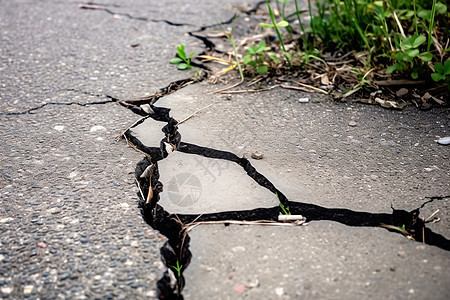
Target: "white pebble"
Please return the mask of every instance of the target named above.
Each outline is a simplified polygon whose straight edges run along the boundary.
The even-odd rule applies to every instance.
[[[11,293],[13,289],[10,287],[2,287],[1,290],[2,293],[5,294],[9,294]]]
[[[120,206],[123,208],[129,208],[129,204],[127,203],[120,203]]]
[[[104,126],[98,125],[94,125],[96,126],[91,127],[90,131],[91,133],[94,132],[102,131],[106,131],[106,128]]]
[[[437,142],[442,145],[449,145],[450,143],[450,137],[444,137],[440,139]]]
[[[308,98],[300,98],[297,100],[301,103],[307,103],[311,100]]]
[[[275,289],[275,293],[279,296],[282,296],[284,293],[284,289],[281,287],[279,287]]]
[[[64,126],[60,125],[58,125],[53,128],[58,131],[62,131],[64,128]]]
[[[72,179],[77,176],[77,173],[75,172],[71,172],[67,178],[68,179]]]

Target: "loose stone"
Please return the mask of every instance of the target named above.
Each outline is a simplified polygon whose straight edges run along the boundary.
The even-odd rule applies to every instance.
[[[297,100],[301,103],[307,103],[311,100],[308,98],[300,98]]]
[[[449,145],[450,143],[450,137],[444,137],[440,139],[437,142],[442,145]]]
[[[26,285],[23,291],[24,294],[26,295],[31,294],[32,290],[33,290],[33,286],[32,285],[28,285],[27,287]]]
[[[251,156],[253,159],[257,159],[258,160],[263,158],[263,154],[262,153],[258,151],[254,151]]]
[[[404,88],[399,89],[396,93],[397,97],[401,97],[407,94],[408,94],[408,89]]]
[[[102,131],[106,131],[106,128],[104,126],[98,125],[96,125],[92,127],[91,126],[90,131],[91,133],[96,132]]]

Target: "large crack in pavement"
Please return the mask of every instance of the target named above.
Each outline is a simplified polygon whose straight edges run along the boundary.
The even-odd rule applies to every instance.
[[[182,290],[185,284],[183,274],[190,262],[192,255],[189,249],[190,238],[187,232],[195,225],[210,222],[229,224],[235,221],[277,222],[279,216],[285,209],[294,215],[303,215],[309,222],[314,221],[328,220],[355,227],[383,227],[391,231],[404,234],[411,239],[450,251],[450,241],[426,227],[427,221],[419,217],[420,209],[432,201],[450,198],[450,196],[442,196],[432,197],[418,208],[408,211],[392,208],[392,213],[372,213],[339,208],[329,208],[312,204],[291,201],[262,174],[257,171],[245,157],[240,157],[233,153],[184,142],[178,130],[179,122],[170,116],[170,108],[155,106],[155,97],[150,97],[135,102],[129,103],[134,112],[144,117],[126,130],[123,135],[129,145],[146,155],[136,166],[135,177],[139,190],[138,195],[140,200],[139,205],[144,219],[151,226],[169,239],[161,249],[161,257],[167,269],[157,285],[159,295],[161,299],[182,299]],[[243,168],[247,175],[263,187],[267,189],[277,196],[282,205],[267,208],[200,214],[173,214],[165,210],[163,206],[158,204],[165,183],[159,181],[160,175],[158,163],[168,157],[173,151],[177,151],[192,155],[202,156],[206,158],[225,160],[236,164]],[[162,128],[163,135],[159,146],[149,147],[136,137],[130,130],[140,124],[147,117],[165,124]],[[159,94],[158,99],[163,97]]]
[[[426,227],[426,220],[419,217],[420,209],[431,201],[450,198],[450,196],[442,196],[432,197],[418,208],[411,211],[392,208],[392,213],[374,213],[338,208],[329,208],[312,204],[291,201],[262,174],[257,171],[245,157],[240,157],[233,153],[193,144],[183,141],[178,129],[179,122],[170,116],[170,108],[154,106],[156,102],[163,97],[175,92],[192,83],[201,81],[208,75],[202,71],[201,77],[183,79],[171,83],[153,95],[135,99],[119,100],[109,96],[112,100],[143,117],[126,129],[121,135],[132,148],[143,153],[145,157],[136,165],[135,177],[138,188],[139,205],[143,218],[151,227],[167,237],[167,241],[161,249],[161,258],[167,269],[157,284],[159,299],[183,299],[182,292],[185,282],[183,275],[193,256],[189,249],[190,239],[188,232],[194,225],[211,222],[228,224],[238,221],[250,222],[255,221],[271,224],[278,224],[279,215],[287,211],[294,215],[302,215],[308,222],[315,221],[328,220],[355,227],[383,227],[394,232],[404,234],[411,239],[450,251],[450,241]],[[160,181],[160,171],[157,163],[168,157],[173,150],[207,158],[225,160],[236,164],[243,168],[247,175],[260,185],[276,195],[280,202],[279,206],[213,213],[197,214],[174,214],[167,211],[158,203],[165,183]],[[147,146],[129,131],[144,122],[148,118],[164,123],[162,130],[164,134],[159,145]],[[100,4],[90,3],[79,8],[102,10],[112,15],[121,15],[141,21],[163,22],[172,26],[194,26],[191,24],[178,23],[166,20],[150,20],[146,18],[132,16],[126,13],[118,14]],[[218,25],[229,24],[234,20],[234,16],[228,20],[217,24],[204,26],[197,30],[187,31],[189,35],[203,42],[205,48],[209,51],[221,52],[210,39],[197,33]],[[253,14],[263,2],[248,10],[246,14]],[[208,69],[199,64],[201,68]]]
[[[179,122],[170,116],[170,108],[154,106],[158,100],[187,86],[201,81],[208,75],[203,71],[199,77],[182,79],[168,84],[153,95],[140,98],[122,100],[110,95],[102,95],[76,90],[70,90],[92,96],[107,98],[105,100],[82,103],[78,102],[48,102],[21,112],[0,113],[0,115],[13,115],[30,114],[49,105],[72,105],[85,106],[115,103],[127,108],[142,118],[127,128],[121,136],[136,150],[141,152],[146,156],[136,164],[135,177],[138,188],[139,205],[143,218],[151,227],[167,237],[167,241],[160,250],[162,260],[167,269],[156,285],[160,299],[183,299],[182,292],[185,282],[183,275],[193,256],[189,249],[190,239],[188,232],[194,225],[209,222],[218,222],[227,225],[235,221],[262,221],[273,225],[278,223],[278,216],[288,209],[292,215],[302,215],[308,222],[326,220],[337,222],[348,226],[359,227],[383,227],[397,233],[408,233],[408,236],[418,242],[436,246],[450,252],[450,240],[426,227],[427,221],[419,217],[421,208],[429,202],[450,198],[450,196],[439,196],[431,197],[418,208],[409,211],[393,208],[392,213],[374,213],[338,208],[329,208],[313,204],[291,201],[268,179],[256,170],[249,160],[234,153],[197,145],[184,141],[178,130]],[[161,182],[158,164],[169,156],[174,151],[204,157],[208,159],[218,159],[236,164],[242,168],[248,176],[261,186],[273,193],[279,199],[281,206],[268,207],[200,214],[176,214],[166,211],[162,205],[158,204],[165,182]],[[161,138],[160,145],[147,146],[129,131],[150,118],[163,124],[162,131]],[[118,15],[141,21],[163,22],[171,26],[195,26],[191,24],[178,23],[166,20],[149,19],[144,17],[136,17],[127,13],[117,13],[106,7],[107,5],[90,2],[79,8],[101,10],[113,16]],[[209,38],[196,33],[221,24],[230,24],[234,17],[219,24],[204,26],[197,30],[186,32],[191,36],[202,41],[207,50],[220,52]],[[254,12],[266,1],[262,1],[246,12],[248,15]]]

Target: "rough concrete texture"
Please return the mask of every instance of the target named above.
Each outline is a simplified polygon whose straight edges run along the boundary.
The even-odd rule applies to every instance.
[[[146,299],[156,297],[156,282],[164,269],[159,257],[159,249],[165,239],[142,221],[137,206],[136,188],[132,173],[142,155],[125,146],[124,142],[114,142],[114,137],[138,118],[129,111],[113,103],[98,105],[48,105],[24,115],[2,114],[28,110],[47,102],[84,104],[110,98],[88,94],[110,95],[117,98],[130,98],[152,94],[170,82],[188,76],[168,64],[178,44],[185,43],[188,49],[202,51],[202,43],[184,34],[197,27],[230,19],[242,3],[233,1],[150,1],[102,1],[115,15],[102,10],[82,10],[78,2],[28,1],[2,1],[0,5],[2,75],[0,79],[0,225],[0,296],[7,299]],[[360,211],[389,213],[391,204],[397,209],[412,210],[426,201],[426,197],[450,195],[450,165],[449,148],[434,141],[449,134],[450,118],[446,110],[422,112],[410,107],[402,111],[385,110],[379,107],[329,102],[310,94],[279,90],[255,94],[211,95],[219,86],[202,83],[189,86],[160,100],[157,105],[173,108],[173,114],[178,120],[207,105],[212,105],[181,125],[180,132],[189,142],[247,156],[257,149],[265,155],[261,161],[251,160],[252,164],[292,201],[312,203],[331,208],[345,208]],[[449,252],[437,247],[420,244],[380,228],[357,228],[321,220],[302,227],[198,226],[190,232],[193,258],[184,274],[186,281],[184,296],[189,299],[446,299],[450,293]],[[440,222],[427,225],[435,232],[450,239],[450,223],[448,198],[428,203],[420,213],[425,218],[439,208]],[[202,193],[215,200],[228,195],[202,189]],[[226,171],[209,166],[218,183]],[[166,196],[172,175],[163,173]],[[194,25],[174,26],[164,23],[161,19]],[[175,167],[169,157],[164,163],[169,171]],[[239,182],[249,194],[255,186]],[[311,103],[299,103],[298,98],[312,98]],[[230,180],[230,190],[237,188]],[[229,172],[240,172],[230,167]]]
[[[81,1],[1,1],[0,6],[1,34],[0,119],[0,229],[0,297],[7,299],[37,298],[44,299],[145,299],[156,297],[156,280],[160,277],[163,266],[159,256],[159,249],[165,239],[143,222],[137,207],[136,189],[132,173],[141,155],[126,147],[123,142],[115,143],[114,137],[136,120],[136,116],[116,104],[85,106],[75,105],[49,105],[25,115],[5,115],[4,113],[22,112],[50,102],[83,104],[94,101],[109,100],[105,96],[93,97],[86,94],[107,94],[119,98],[142,96],[153,93],[163,86],[187,75],[174,71],[176,67],[167,63],[174,57],[176,46],[181,43],[198,52],[203,44],[184,35],[187,30],[213,23],[220,19],[232,17],[234,13],[226,1],[219,7],[214,0],[200,5],[195,1],[180,2],[176,1],[102,1],[102,5],[114,12],[147,18],[147,21],[111,14],[101,10],[86,10],[78,8]],[[157,20],[165,20],[196,25],[176,27]]]

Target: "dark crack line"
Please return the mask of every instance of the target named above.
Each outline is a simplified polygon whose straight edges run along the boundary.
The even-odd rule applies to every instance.
[[[85,4],[98,6],[111,7],[120,8],[121,6],[117,4],[110,4],[102,3],[91,1],[84,3],[81,4]]]
[[[300,214],[306,217],[308,221],[328,220],[355,227],[378,227],[383,224],[392,225],[388,230],[399,233],[395,228],[404,228],[419,242],[423,242],[450,251],[450,241],[443,236],[431,231],[419,217],[420,209],[426,204],[435,200],[449,197],[432,197],[420,207],[410,212],[402,210],[393,209],[393,213],[372,213],[339,208],[328,208],[312,204],[289,201],[284,194],[280,191],[263,175],[256,170],[246,158],[240,157],[233,153],[183,142],[177,130],[177,121],[170,117],[170,108],[159,107],[153,106],[159,99],[184,87],[187,83],[186,79],[170,84],[152,96],[148,97],[125,101],[119,103],[139,115],[159,121],[168,123],[162,129],[165,136],[161,141],[159,147],[149,147],[144,144],[127,130],[124,135],[129,143],[148,155],[136,165],[135,176],[139,189],[138,196],[142,217],[151,226],[169,239],[160,250],[162,259],[167,269],[157,283],[158,295],[160,299],[183,299],[182,292],[185,282],[183,274],[191,260],[192,254],[189,248],[190,238],[187,232],[187,224],[192,222],[238,220],[244,221],[261,220],[277,220],[280,213],[280,206],[269,208],[259,208],[243,211],[231,211],[207,214],[171,214],[158,204],[164,186],[159,180],[158,162],[168,157],[167,145],[171,146],[177,151],[192,155],[196,155],[233,162],[241,166],[252,179],[278,196],[281,203],[293,214]],[[214,43],[210,39],[195,33],[222,24],[228,24],[234,21],[235,16],[225,22],[201,27],[197,30],[188,32],[189,35],[202,41],[208,50],[216,51]],[[247,15],[256,12],[265,1],[260,1],[252,9],[248,10]],[[152,172],[149,178],[144,175],[150,167]],[[180,269],[173,267],[182,265]],[[144,104],[149,106],[144,109]]]
[[[230,19],[223,22],[217,23],[215,24],[202,26],[198,29],[194,31],[190,31],[193,32],[200,32],[205,30],[209,28],[217,27],[218,26],[227,25],[233,23],[234,19],[236,18],[238,14],[234,14]]]
[[[124,107],[129,109],[135,113],[141,116],[145,117],[151,115],[151,117],[160,118],[164,115],[164,121],[168,122],[169,118],[168,111],[171,109],[154,107],[153,106],[159,99],[163,97],[171,94],[179,90],[188,85],[200,82],[204,80],[207,76],[207,72],[201,72],[200,76],[193,78],[191,77],[171,82],[166,87],[160,88],[159,92],[153,94],[149,96],[132,99],[126,99],[118,101],[117,102]],[[162,110],[164,110],[165,114],[162,114]],[[152,110],[149,113],[148,109]],[[156,112],[155,110],[160,110]]]
[[[119,99],[110,95],[106,94],[98,94],[86,91],[84,91],[76,89],[70,88],[68,88],[63,90],[68,91],[69,91],[83,94],[100,98],[103,97],[110,99],[110,101],[106,103],[112,102],[116,102],[120,101]],[[94,103],[92,102],[91,102],[89,103]]]
[[[72,105],[85,106],[97,105],[111,103],[116,102],[113,100],[107,100],[103,101],[97,101],[85,103],[73,102],[51,102],[43,103],[43,104],[24,111],[18,112],[14,112],[0,113],[0,115],[18,115],[33,114],[33,112],[49,105],[64,105],[68,106]]]
[[[420,208],[423,208],[426,204],[436,201],[434,200],[439,200],[450,199],[450,195],[446,195],[448,196],[440,196],[426,197],[424,198],[431,199],[427,201],[422,204]]]
[[[284,206],[288,206],[289,204],[287,199],[285,195],[272,184],[265,176],[258,172],[248,160],[244,157],[241,158],[235,154],[227,151],[223,151],[201,146],[196,145],[188,143],[181,142],[178,151],[190,154],[200,155],[209,158],[222,159],[230,161],[235,163],[241,166],[245,170],[248,175],[260,185],[270,190],[273,194],[277,194],[280,201]]]
[[[216,46],[215,45],[211,40],[206,37],[199,35],[193,33],[195,32],[188,32],[189,35],[198,39],[202,41],[207,49],[208,50],[214,50]]]
[[[279,206],[241,211],[229,211],[207,214],[171,214],[158,204],[163,187],[163,183],[159,181],[158,162],[170,155],[166,150],[167,145],[171,145],[176,150],[187,154],[203,156],[207,158],[226,160],[240,165],[253,180],[263,187],[278,195],[280,202],[293,214],[303,215],[309,221],[315,221],[328,220],[355,227],[379,227],[383,225],[388,225],[387,229],[398,234],[398,229],[405,228],[406,232],[417,241],[436,246],[450,252],[450,240],[426,227],[425,222],[419,217],[420,207],[412,211],[397,210],[393,208],[393,213],[372,213],[341,208],[328,208],[312,204],[289,201],[284,194],[280,191],[263,175],[256,170],[246,158],[238,156],[234,153],[182,142],[181,137],[177,130],[177,121],[170,116],[170,108],[158,107],[151,105],[152,113],[146,115],[154,120],[168,123],[161,129],[164,134],[159,147],[149,147],[145,145],[128,131],[124,135],[133,146],[148,155],[136,165],[135,177],[139,188],[139,205],[144,220],[153,228],[169,239],[160,250],[162,259],[167,268],[162,278],[156,283],[160,299],[183,299],[182,292],[185,284],[184,273],[192,258],[192,254],[189,248],[190,238],[187,232],[188,224],[205,221],[225,221],[229,220],[246,221],[277,220],[281,210]],[[149,178],[144,176],[150,166],[154,174]],[[431,197],[430,201],[447,198],[443,197]],[[174,269],[177,265],[182,265],[182,269]]]
[[[103,11],[111,15],[116,16],[114,15],[124,16],[130,19],[147,22],[149,21],[157,23],[165,23],[171,26],[181,27],[184,26],[191,26],[191,27],[195,26],[195,25],[187,23],[178,23],[163,19],[150,19],[146,17],[136,17],[128,13],[121,13],[110,10],[107,6],[120,7],[119,5],[107,5],[98,3],[90,2],[89,3],[83,4],[79,4],[80,9],[91,10],[96,10]]]
[[[109,14],[115,16],[115,15],[124,16],[130,19],[147,22],[148,20],[148,18],[144,17],[135,17],[128,13],[118,13],[113,11],[106,7],[102,5],[90,4],[79,4],[79,8],[82,9],[89,10],[93,10],[104,11]]]
[[[191,26],[191,27],[195,26],[195,25],[187,23],[178,23],[170,21],[163,19],[153,19],[150,21],[157,23],[158,23],[162,22],[172,26],[178,26],[176,27],[187,26]]]
[[[260,6],[266,4],[266,2],[267,1],[263,0],[258,2],[254,5],[254,7],[250,9],[245,12],[248,15],[250,15],[257,12],[258,9],[260,9]]]
[[[38,110],[50,105],[66,105],[64,106],[76,105],[85,107],[86,106],[96,105],[100,105],[117,102],[119,101],[119,99],[109,95],[103,94],[97,94],[89,92],[79,90],[75,89],[64,89],[64,91],[68,91],[75,92],[83,94],[100,98],[100,97],[104,98],[108,98],[110,100],[97,101],[93,101],[84,103],[76,102],[47,102],[40,105],[21,112],[14,112],[0,113],[0,115],[18,115],[33,114],[34,111]]]

